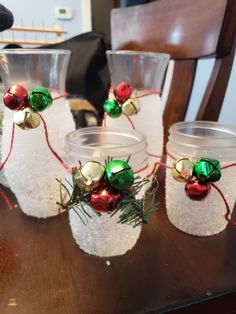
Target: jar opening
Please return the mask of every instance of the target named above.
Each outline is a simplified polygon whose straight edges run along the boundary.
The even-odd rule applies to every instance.
[[[66,144],[65,149],[68,163],[74,163],[79,160],[96,160],[101,162],[105,161],[109,156],[117,159],[125,159],[130,156],[132,160],[137,159],[140,154],[143,156],[139,159],[146,158],[146,152],[147,146],[146,137],[142,134],[136,131],[109,127],[89,127],[74,131],[68,134],[66,138]]]
[[[62,49],[42,49],[22,48],[18,48],[16,49],[5,49],[1,50],[1,55],[24,55],[29,54],[35,55],[40,54],[50,54],[54,55],[57,54],[61,54],[70,55],[71,53],[71,51],[70,50]]]
[[[191,122],[182,122],[176,123],[172,125],[169,131],[169,141],[167,146],[169,150],[175,153],[179,156],[200,157],[209,157],[222,158],[224,157],[232,160],[236,159],[236,126],[223,124],[217,122],[203,121],[195,121]]]
[[[217,138],[222,139],[236,138],[236,130],[235,126],[231,126],[222,124],[216,122],[200,121],[195,121],[193,122],[183,122],[177,123],[172,126],[170,130],[170,132],[175,132],[181,135],[196,137],[212,138],[217,139]]]

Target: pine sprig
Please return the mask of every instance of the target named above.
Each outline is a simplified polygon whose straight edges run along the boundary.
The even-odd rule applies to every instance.
[[[144,208],[145,198],[144,198],[136,200],[136,199],[123,200],[121,204],[119,204],[119,205],[115,212],[112,212],[111,216],[113,216],[119,211],[121,212],[119,216],[118,224],[119,223],[132,225],[134,228],[143,224],[147,224],[149,219],[151,215],[152,214],[156,211],[157,207],[155,204],[151,204],[147,210],[144,210]]]
[[[86,224],[82,216],[84,216],[86,221],[88,221],[88,218],[92,219],[92,217],[86,210],[84,206],[85,204],[89,204],[90,200],[90,193],[86,191],[81,189],[76,183],[75,178],[76,172],[77,174],[78,168],[76,167],[72,169],[72,183],[67,180],[65,180],[69,187],[69,189],[61,180],[55,179],[59,182],[60,186],[60,202],[56,202],[60,206],[61,210],[74,210],[83,223]],[[101,214],[97,212],[94,211],[99,217]],[[67,201],[65,203],[65,199],[66,197]],[[63,194],[63,188],[64,190],[64,197]]]
[[[128,191],[121,191],[121,200],[117,204],[115,209],[110,213],[110,217],[113,217],[114,215],[119,213],[118,223],[131,225],[134,227],[136,227],[147,223],[151,215],[155,212],[157,208],[157,204],[152,204],[144,211],[145,197],[136,200],[136,196],[141,190],[145,185],[149,183],[149,180],[145,178],[144,179],[139,176],[135,176],[132,188]],[[90,201],[91,191],[87,191],[79,187],[76,182],[75,177],[80,168],[74,167],[72,170],[72,178],[71,182],[66,179],[64,184],[62,181],[57,179],[60,185],[60,202],[57,203],[62,210],[74,210],[82,222],[86,225],[92,217],[86,210],[85,205],[90,205]],[[109,156],[105,162],[107,164],[114,159]],[[98,216],[102,215],[96,211],[90,206],[90,207]]]

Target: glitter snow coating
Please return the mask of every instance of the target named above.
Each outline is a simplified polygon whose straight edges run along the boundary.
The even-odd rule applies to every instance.
[[[14,143],[12,152],[10,157],[4,168],[4,172],[6,176],[9,185],[11,189],[15,194],[23,212],[28,215],[40,218],[44,218],[57,215],[58,213],[58,207],[55,203],[60,199],[58,185],[56,177],[63,178],[66,176],[66,171],[56,158],[54,157],[47,144],[42,122],[41,125],[35,129],[25,131],[16,126]],[[48,130],[50,143],[57,153],[63,157],[64,149],[65,135],[75,129],[75,125],[69,108],[66,102],[62,99],[55,100],[53,105],[41,114],[46,121]],[[3,158],[8,153],[9,149],[13,119],[14,113],[6,108],[4,115],[3,128],[2,151]]]
[[[125,224],[118,224],[117,221],[119,217],[119,213],[111,217],[107,214],[102,214],[99,218],[88,205],[84,205],[86,210],[93,218],[88,220],[85,226],[74,210],[70,210],[69,215],[70,224],[72,231],[73,236],[76,242],[80,247],[80,248],[86,252],[97,256],[104,257],[120,255],[125,254],[129,250],[133,248],[137,241],[139,237],[141,230],[141,226],[133,228],[132,226]]]

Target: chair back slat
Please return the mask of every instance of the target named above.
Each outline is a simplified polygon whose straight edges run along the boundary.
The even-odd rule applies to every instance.
[[[179,60],[175,61],[173,77],[172,80],[168,100],[164,112],[163,121],[164,119],[164,139],[166,143],[168,134],[168,130],[171,125],[176,122],[184,120],[186,114],[194,80],[196,68],[196,60]]]
[[[119,49],[132,50],[142,50],[164,52],[170,53],[173,59],[177,59],[196,58],[215,54],[224,14],[227,1],[225,0],[159,0],[147,4],[112,10],[111,22],[112,36],[112,48],[115,50]]]

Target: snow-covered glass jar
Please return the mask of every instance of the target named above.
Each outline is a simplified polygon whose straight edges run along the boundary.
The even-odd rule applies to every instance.
[[[8,182],[9,186],[16,196],[22,210],[25,214],[39,218],[43,218],[58,215],[59,211],[59,206],[55,203],[60,200],[60,195],[56,178],[66,176],[66,171],[52,153],[47,143],[42,121],[38,128],[27,130],[23,130],[16,125],[15,130],[13,148],[10,157],[3,170]],[[0,72],[6,92],[12,85],[21,85],[28,91],[39,86],[42,86],[51,90],[53,99],[65,93],[65,82],[67,69],[70,55],[70,51],[66,50],[30,49],[6,49],[0,51]],[[71,112],[67,102],[64,97],[53,101],[52,105],[41,113],[47,125],[49,142],[58,155],[63,157],[66,134],[74,130],[75,126]],[[9,151],[13,121],[15,112],[5,107],[4,113],[2,133],[2,160],[5,159]]]
[[[219,161],[221,166],[230,164],[236,162],[236,127],[222,124],[216,122],[198,121],[192,122],[182,122],[172,125],[169,131],[169,140],[167,144],[167,151],[171,153],[175,158],[189,157],[194,162],[202,158],[211,158]],[[178,182],[171,176],[171,171],[167,169],[166,174],[166,204],[167,214],[171,223],[179,229],[187,233],[198,236],[208,236],[216,234],[225,229],[227,222],[224,215],[226,211],[225,205],[222,198],[216,189],[212,188],[207,196],[201,201],[192,200],[186,195],[184,183]],[[221,170],[221,179],[213,184],[220,188],[227,200],[231,209],[233,208],[236,197],[235,184],[236,186],[236,167],[232,167]],[[174,160],[171,157],[167,157],[167,164],[172,165]]]
[[[130,156],[129,164],[134,171],[144,168],[148,162],[148,158],[146,154],[147,145],[145,136],[136,131],[130,130],[125,131],[121,129],[108,127],[91,127],[78,130],[69,134],[66,139],[66,162],[71,167],[78,166],[78,160],[83,164],[89,161],[96,161],[102,164],[106,161],[109,155],[112,159],[125,160]],[[118,213],[111,217],[108,213],[102,213],[101,216],[97,216],[89,205],[84,205],[85,209],[93,217],[87,220],[85,225],[73,209],[69,210],[69,218],[73,236],[77,244],[87,253],[99,256],[112,256],[125,254],[129,250],[135,245],[139,237],[141,230],[140,226],[133,228],[132,225],[117,223],[119,217]],[[147,173],[144,169],[138,176],[145,178]],[[139,199],[145,194],[145,188],[138,195]]]
[[[109,69],[111,77],[111,86],[112,88],[109,96],[110,100],[114,98],[113,91],[116,86],[122,82],[126,82],[131,86],[133,91],[130,97],[133,99],[138,98],[140,110],[138,113],[128,117],[124,113],[117,118],[111,118],[107,116],[105,125],[129,129],[136,128],[134,129],[146,135],[148,147],[147,151],[158,156],[161,156],[163,151],[163,121],[161,103],[161,95],[167,67],[169,62],[170,55],[163,53],[159,53],[139,51],[116,50],[118,51],[107,51],[107,57]],[[150,158],[149,169],[151,171],[155,162],[161,158]]]

